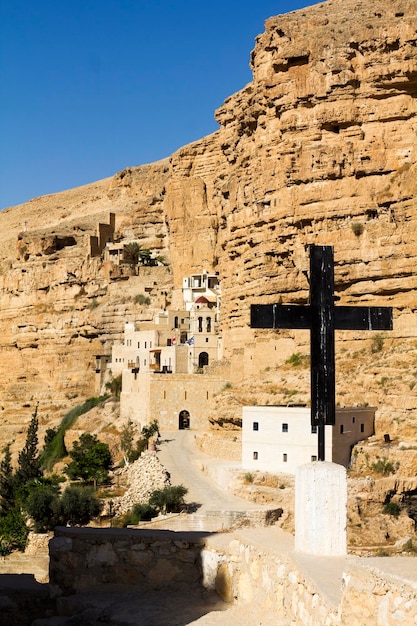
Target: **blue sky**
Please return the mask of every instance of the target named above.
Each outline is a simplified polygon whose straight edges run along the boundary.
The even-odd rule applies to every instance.
[[[264,21],[269,17],[314,4],[314,0],[265,0],[232,2],[213,0],[209,2],[156,0],[2,0],[0,11],[0,75],[2,96],[0,100],[0,209],[27,201],[32,198],[85,184],[112,175],[125,167],[148,163],[168,156],[177,149],[216,130],[214,111],[229,96],[251,80],[249,60],[256,36],[264,30]]]

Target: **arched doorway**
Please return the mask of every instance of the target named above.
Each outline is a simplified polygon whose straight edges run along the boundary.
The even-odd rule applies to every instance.
[[[209,361],[209,356],[207,352],[201,352],[199,355],[199,359],[198,366],[200,369],[208,365]]]
[[[179,429],[181,430],[190,428],[190,413],[186,410],[182,410],[179,414]]]

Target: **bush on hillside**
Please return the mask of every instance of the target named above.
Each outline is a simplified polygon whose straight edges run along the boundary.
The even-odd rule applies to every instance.
[[[80,479],[86,483],[92,483],[96,486],[105,482],[108,480],[108,471],[112,462],[111,456],[108,444],[103,443],[98,440],[97,436],[89,433],[83,433],[78,441],[75,442],[73,448],[69,454],[73,461],[67,465],[64,471],[72,481]]]

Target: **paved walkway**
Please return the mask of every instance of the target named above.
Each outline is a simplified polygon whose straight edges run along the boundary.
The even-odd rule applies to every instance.
[[[202,469],[208,470],[210,465],[214,465],[218,467],[240,467],[237,463],[214,459],[203,453],[197,448],[193,431],[181,430],[183,431],[164,432],[157,448],[157,454],[160,461],[170,474],[172,485],[183,485],[189,490],[185,499],[188,505],[194,505],[195,511],[201,514],[216,511],[241,511],[266,510],[271,507],[265,507],[239,498],[217,485]]]

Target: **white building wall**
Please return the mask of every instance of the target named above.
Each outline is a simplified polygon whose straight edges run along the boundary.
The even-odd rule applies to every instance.
[[[297,466],[317,460],[318,444],[317,433],[312,432],[310,420],[310,408],[304,407],[255,406],[251,407],[243,407],[242,418],[242,469],[294,474]],[[373,434],[374,426],[375,407],[365,408],[345,408],[336,410],[336,426],[325,426],[325,459],[347,466],[349,462],[351,446]]]
[[[304,407],[252,406],[254,407],[243,407],[242,434],[242,465],[243,469],[267,471],[275,473],[287,473],[294,474],[297,466],[317,459],[317,434],[311,433],[310,416],[310,408]],[[332,442],[332,426],[326,426],[325,454],[327,459],[331,456]],[[258,425],[258,430],[254,430],[254,423]]]
[[[130,419],[141,428],[149,421],[150,409],[150,373],[142,373],[132,374],[130,370],[124,370],[122,380],[122,390],[120,398],[120,417],[126,421]]]

